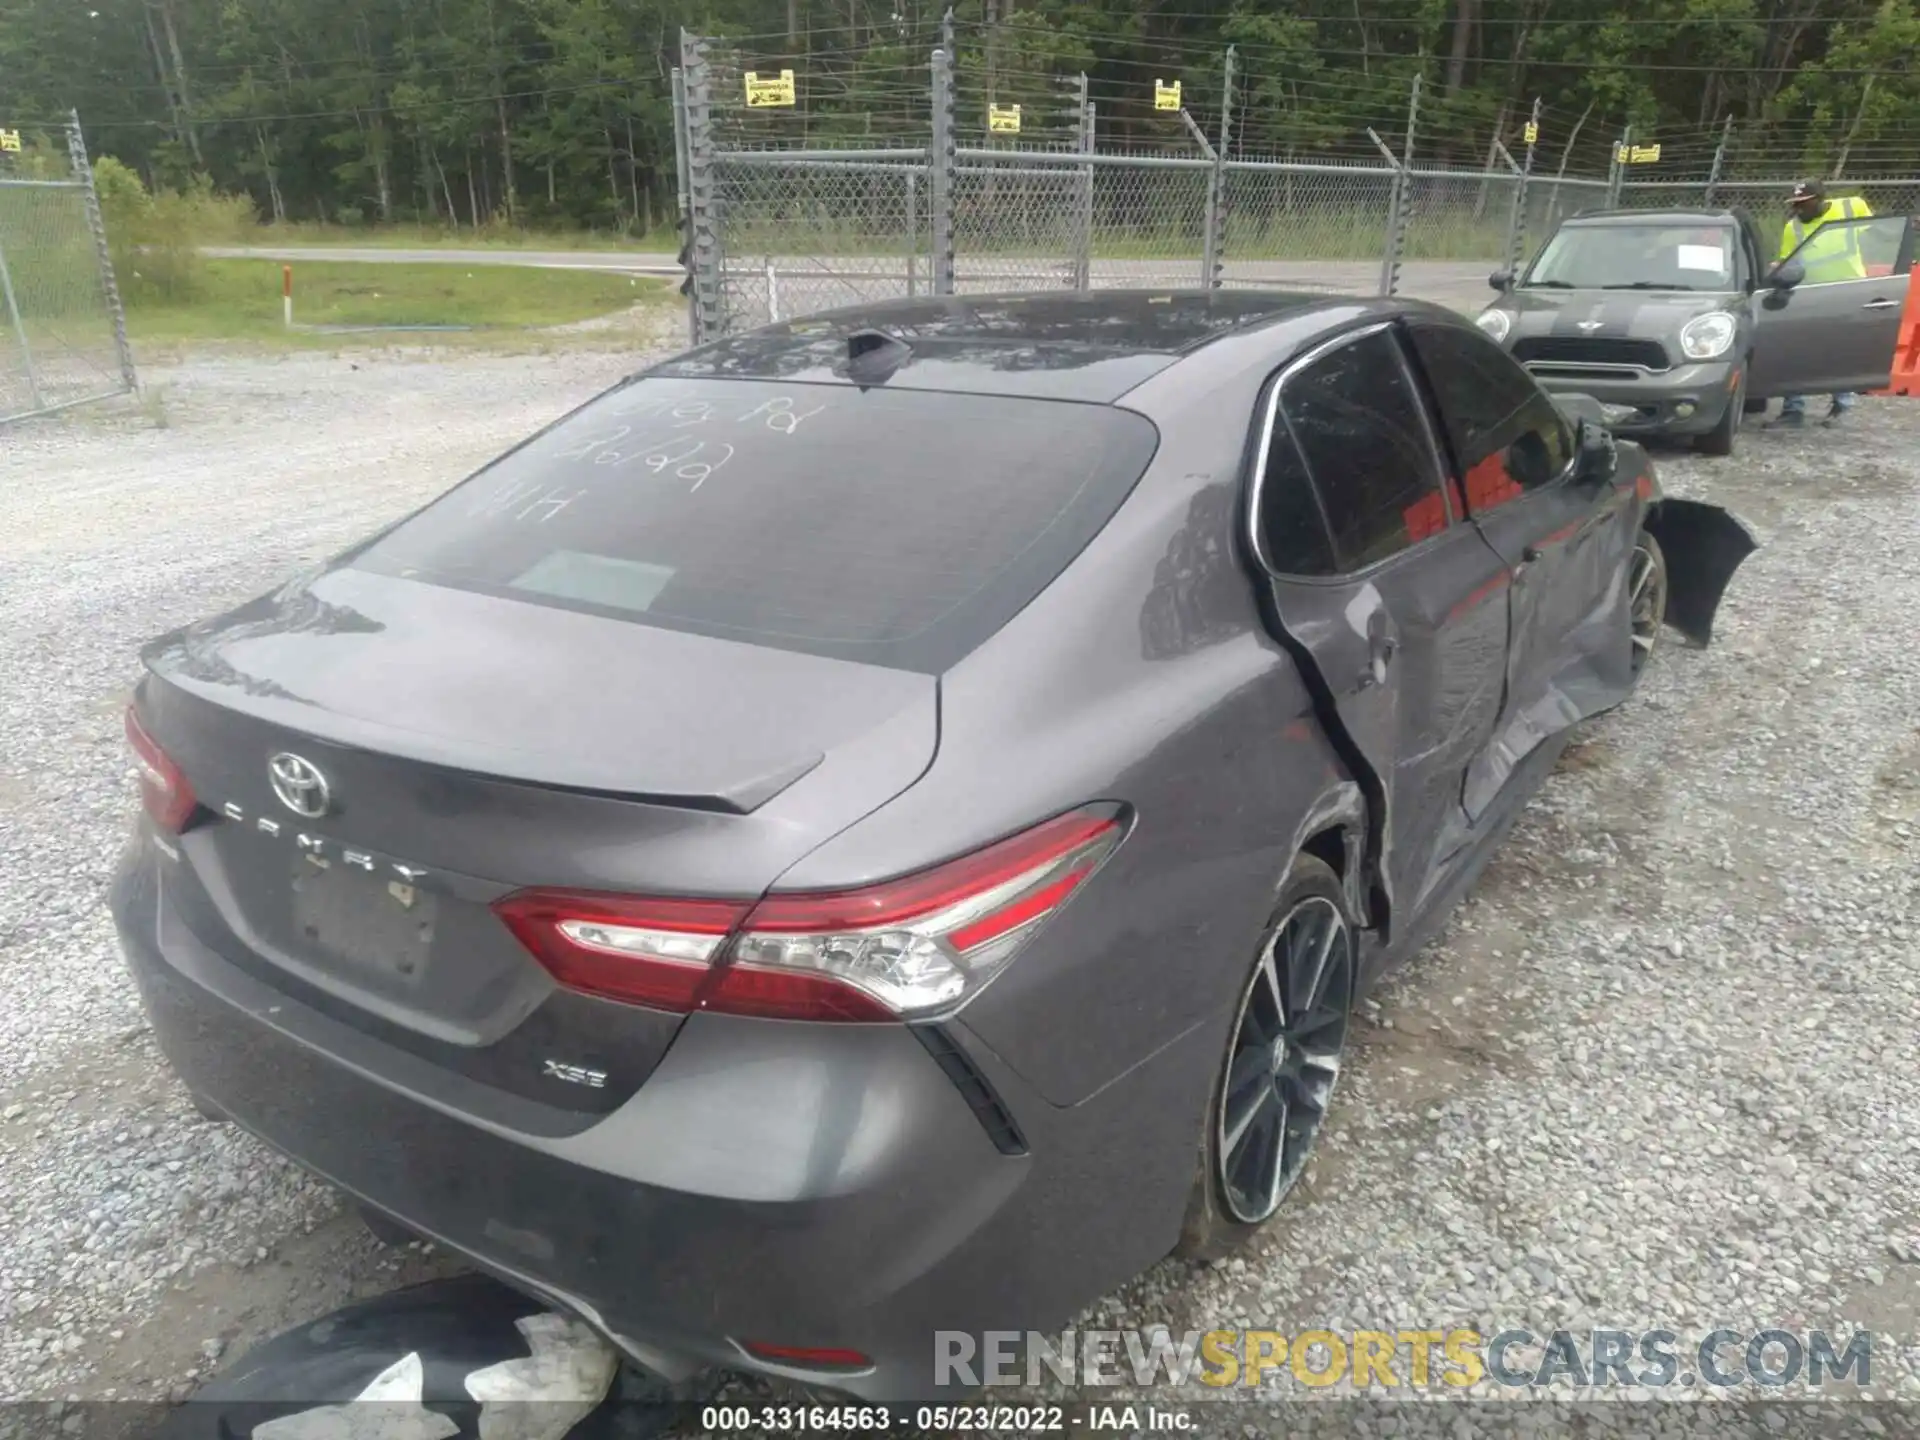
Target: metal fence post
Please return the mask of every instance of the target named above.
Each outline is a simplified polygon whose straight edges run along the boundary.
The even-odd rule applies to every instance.
[[[4,302],[8,319],[15,334],[34,411],[45,408],[46,402],[40,387],[30,343],[14,290],[9,269],[6,263],[4,248],[0,248],[0,302]]]
[[[1226,177],[1224,166],[1231,141],[1236,53],[1235,47],[1230,45],[1224,55],[1221,112],[1217,144],[1214,148],[1207,200],[1207,231],[1204,248],[1203,286],[1209,289],[1219,289],[1223,279],[1226,230]]]
[[[683,30],[681,43],[687,138],[688,241],[692,275],[691,318],[694,344],[704,343],[726,333],[722,286],[723,243],[716,185],[711,109],[711,80],[705,41]]]
[[[689,191],[689,140],[687,120],[687,97],[685,73],[682,67],[676,66],[671,71],[671,96],[676,168],[676,217],[681,240],[679,259],[684,271],[681,293],[687,298],[689,338],[695,337],[698,329]]]
[[[1394,171],[1390,194],[1387,233],[1384,248],[1379,293],[1390,296],[1396,294],[1408,231],[1415,207],[1411,171],[1415,145],[1422,77],[1416,75],[1412,82],[1402,158],[1397,158],[1375,131],[1369,128],[1367,132]]]
[[[1524,133],[1525,151],[1515,183],[1515,194],[1508,227],[1507,270],[1517,272],[1523,260],[1527,227],[1528,188],[1535,161],[1542,107],[1542,100],[1537,96],[1533,103],[1528,124]]]
[[[1609,179],[1608,208],[1619,208],[1625,173],[1631,151],[1633,128],[1629,125],[1624,127],[1620,138],[1616,145]]]
[[[1721,135],[1714,154],[1704,192],[1703,202],[1706,207],[1713,206],[1716,190],[1722,175],[1732,130],[1733,118],[1730,113],[1724,121]]]
[[[1396,292],[1400,265],[1401,246],[1404,236],[1401,220],[1405,175],[1400,162],[1376,131],[1369,127],[1366,132],[1381,152],[1392,173],[1390,184],[1387,226],[1383,244],[1382,262],[1378,290],[1379,295],[1390,296]]]
[[[931,263],[932,290],[935,295],[953,295],[955,280],[954,224],[954,185],[955,163],[953,56],[948,49],[936,49],[931,56],[932,94],[932,141],[929,158],[932,250]]]
[[[127,392],[137,391],[137,378],[127,333],[124,309],[113,269],[104,221],[77,110],[69,113],[68,140],[70,161],[74,177],[83,187],[85,213],[95,246],[103,294],[110,316],[122,383]],[[22,342],[24,347],[25,333],[22,327]]]
[[[1084,165],[1079,168],[1073,227],[1073,285],[1078,292],[1091,289],[1091,261],[1093,194],[1093,166]],[[1094,149],[1094,108],[1089,96],[1089,81],[1085,72],[1081,72],[1074,83],[1075,149],[1080,154],[1092,154]]]

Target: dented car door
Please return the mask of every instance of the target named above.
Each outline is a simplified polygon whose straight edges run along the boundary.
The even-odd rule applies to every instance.
[[[1420,320],[1409,329],[1438,413],[1464,509],[1506,566],[1510,633],[1504,698],[1495,736],[1466,774],[1461,801],[1470,820],[1479,820],[1518,764],[1544,740],[1623,699],[1633,685],[1626,571],[1636,532],[1627,494],[1581,482],[1577,475],[1573,426],[1525,371],[1496,345],[1465,324]]]
[[[1270,394],[1250,492],[1254,542],[1281,633],[1313,686],[1324,720],[1367,793],[1379,871],[1372,877],[1385,892],[1394,924],[1411,923],[1469,837],[1459,800],[1463,774],[1492,738],[1502,696],[1506,646],[1505,566],[1475,529],[1448,509],[1435,437],[1395,327],[1382,325],[1343,338],[1294,362]]]

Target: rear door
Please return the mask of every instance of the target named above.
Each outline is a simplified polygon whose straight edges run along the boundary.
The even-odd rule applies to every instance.
[[[1499,712],[1506,647],[1505,566],[1472,526],[1461,522],[1446,498],[1437,446],[1394,326],[1380,326],[1341,338],[1289,366],[1270,393],[1253,492],[1254,534],[1279,622],[1381,792],[1383,879],[1402,924],[1417,911],[1467,832],[1459,801],[1463,773],[1490,741]]]
[[[1886,216],[1829,223],[1813,233],[1802,247],[1835,244],[1835,232],[1851,231],[1857,238],[1867,273],[1864,278],[1821,279],[1818,271],[1792,290],[1763,292],[1757,304],[1756,348],[1750,374],[1750,393],[1755,399],[1784,394],[1874,390],[1888,385],[1914,258],[1915,224],[1910,217]]]
[[[1497,734],[1467,774],[1461,801],[1470,819],[1478,820],[1520,760],[1546,739],[1585,717],[1618,703],[1631,687],[1630,636],[1623,579],[1634,536],[1615,495],[1575,482],[1573,428],[1528,374],[1496,345],[1467,325],[1437,320],[1410,325],[1412,345],[1439,413],[1452,472],[1469,516],[1505,565],[1510,629],[1504,696]]]

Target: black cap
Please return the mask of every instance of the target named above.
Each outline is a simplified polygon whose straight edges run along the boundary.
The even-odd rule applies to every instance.
[[[1806,201],[1823,200],[1826,194],[1823,182],[1816,178],[1808,178],[1798,182],[1789,198],[1789,204],[1798,204]]]

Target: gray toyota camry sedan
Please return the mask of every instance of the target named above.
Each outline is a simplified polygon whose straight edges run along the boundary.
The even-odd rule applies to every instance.
[[[119,936],[162,1046],[197,1101],[338,1186],[384,1225],[425,1237],[586,1322],[669,1379],[727,1366],[898,1400],[934,1393],[935,1334],[1054,1326],[1171,1251],[1214,1256],[1270,1223],[1300,1175],[1337,1090],[1353,999],[1439,925],[1579,722],[1627,696],[1665,622],[1700,641],[1750,540],[1731,516],[1660,495],[1645,455],[1575,403],[1558,404],[1470,321],[1414,302],[1264,294],[1118,293],[897,303],[812,318],[708,345],[633,376],[336,559],[237,609],[154,641],[126,724],[145,805],[112,891]]]

